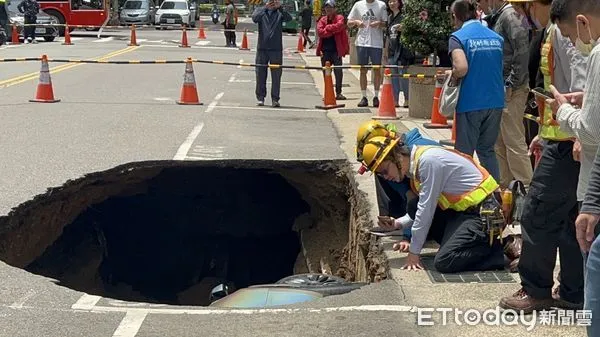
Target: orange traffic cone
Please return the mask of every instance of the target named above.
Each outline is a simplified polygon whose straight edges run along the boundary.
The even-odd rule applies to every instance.
[[[135,25],[132,25],[131,28],[131,33],[129,46],[139,46],[138,42],[137,44],[136,34]]]
[[[317,105],[316,108],[326,110],[338,108],[345,107],[345,104],[337,104],[334,92],[334,87],[332,78],[332,74],[331,63],[328,61],[326,64],[324,72],[324,94],[323,105]]]
[[[62,45],[72,45],[69,29],[68,23],[66,24],[65,25],[65,33],[64,37],[65,39]]]
[[[250,50],[249,46],[248,48],[247,30],[246,28],[244,31],[242,42],[240,49],[241,50]]]
[[[204,22],[200,21],[200,26],[198,35],[198,39],[206,39],[206,37],[204,29],[203,23]]]
[[[297,49],[296,53],[304,53],[304,47],[303,42],[304,42],[302,34],[300,34],[298,40]]]
[[[197,91],[193,67],[192,59],[188,58],[186,62],[186,66],[184,76],[184,82],[181,91],[180,100],[175,103],[183,105],[201,105],[204,103],[200,103]]]
[[[28,100],[31,102],[47,103],[51,103],[60,102],[60,99],[55,99],[54,96],[52,84],[49,69],[47,55],[42,55],[40,76],[36,94],[35,99]]]
[[[191,48],[190,47],[188,44],[187,33],[185,27],[184,27],[182,31],[182,35],[181,44],[180,43],[179,47],[187,48]]]
[[[443,145],[450,146],[454,147],[456,140],[456,126],[457,122],[456,115],[456,111],[454,114],[454,117],[452,125],[452,132],[451,139],[449,140],[440,140],[439,143]]]
[[[432,106],[431,113],[431,123],[424,123],[423,126],[428,129],[437,129],[452,128],[448,123],[447,118],[440,114],[439,109],[439,103],[443,84],[445,80],[445,76],[443,76],[441,71],[437,71],[437,74],[435,78],[435,89]]]
[[[393,91],[393,86],[391,80],[391,71],[388,67],[385,70],[381,95],[380,103],[377,115],[372,117],[372,119],[398,119],[395,108],[395,103]]]
[[[12,27],[11,40],[11,44],[19,44],[19,33],[18,33],[16,24],[13,24]]]

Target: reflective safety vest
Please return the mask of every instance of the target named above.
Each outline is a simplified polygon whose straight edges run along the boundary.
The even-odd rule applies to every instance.
[[[573,139],[573,137],[566,133],[560,130],[559,123],[553,118],[551,106],[546,106],[544,99],[537,99],[537,104],[539,108],[540,119],[540,129],[539,134],[542,138],[551,140],[560,141]],[[547,29],[547,37],[543,44],[541,49],[540,70],[543,75],[544,81],[544,89],[549,91],[550,85],[554,83],[554,58],[552,40],[555,34],[556,25],[552,24]]]
[[[490,195],[500,187],[493,177],[471,157],[452,149],[445,149],[443,150],[451,151],[465,158],[479,169],[482,175],[482,182],[474,189],[461,195],[454,195],[443,193],[438,197],[438,205],[442,210],[451,209],[457,211],[464,211],[470,208],[478,205],[486,199]],[[412,178],[411,181],[411,186],[414,192],[418,194],[420,190],[420,182],[417,176],[419,159],[424,152],[433,148],[441,148],[438,146],[417,146],[411,169]]]

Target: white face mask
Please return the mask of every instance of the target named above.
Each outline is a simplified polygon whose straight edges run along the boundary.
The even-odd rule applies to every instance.
[[[591,31],[588,24],[588,31],[590,39],[590,43],[585,43],[581,40],[580,36],[579,27],[579,22],[576,23],[578,37],[577,37],[575,45],[576,47],[583,56],[589,56],[594,47],[598,44],[598,40],[593,40],[592,36]]]

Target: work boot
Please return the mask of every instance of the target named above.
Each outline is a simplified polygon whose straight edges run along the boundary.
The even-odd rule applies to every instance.
[[[525,314],[531,314],[533,311],[548,310],[553,306],[554,302],[553,298],[545,299],[536,299],[528,295],[525,290],[522,288],[511,296],[502,298],[499,304],[500,308],[514,310],[520,313]]]
[[[368,99],[365,97],[364,96],[358,104],[358,107],[367,107],[369,103],[368,104]]]
[[[560,295],[560,285],[553,290],[552,296],[555,302],[555,306],[561,309],[572,310],[582,310],[583,308],[583,303],[575,303],[567,301],[562,299]]]

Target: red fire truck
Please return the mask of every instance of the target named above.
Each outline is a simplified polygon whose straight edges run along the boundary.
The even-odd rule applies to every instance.
[[[56,17],[60,24],[93,26],[97,26],[96,30],[101,26],[105,25],[108,21],[110,16],[110,0],[37,0],[41,8],[49,15]],[[64,35],[64,27],[60,27],[59,31],[61,36]]]

